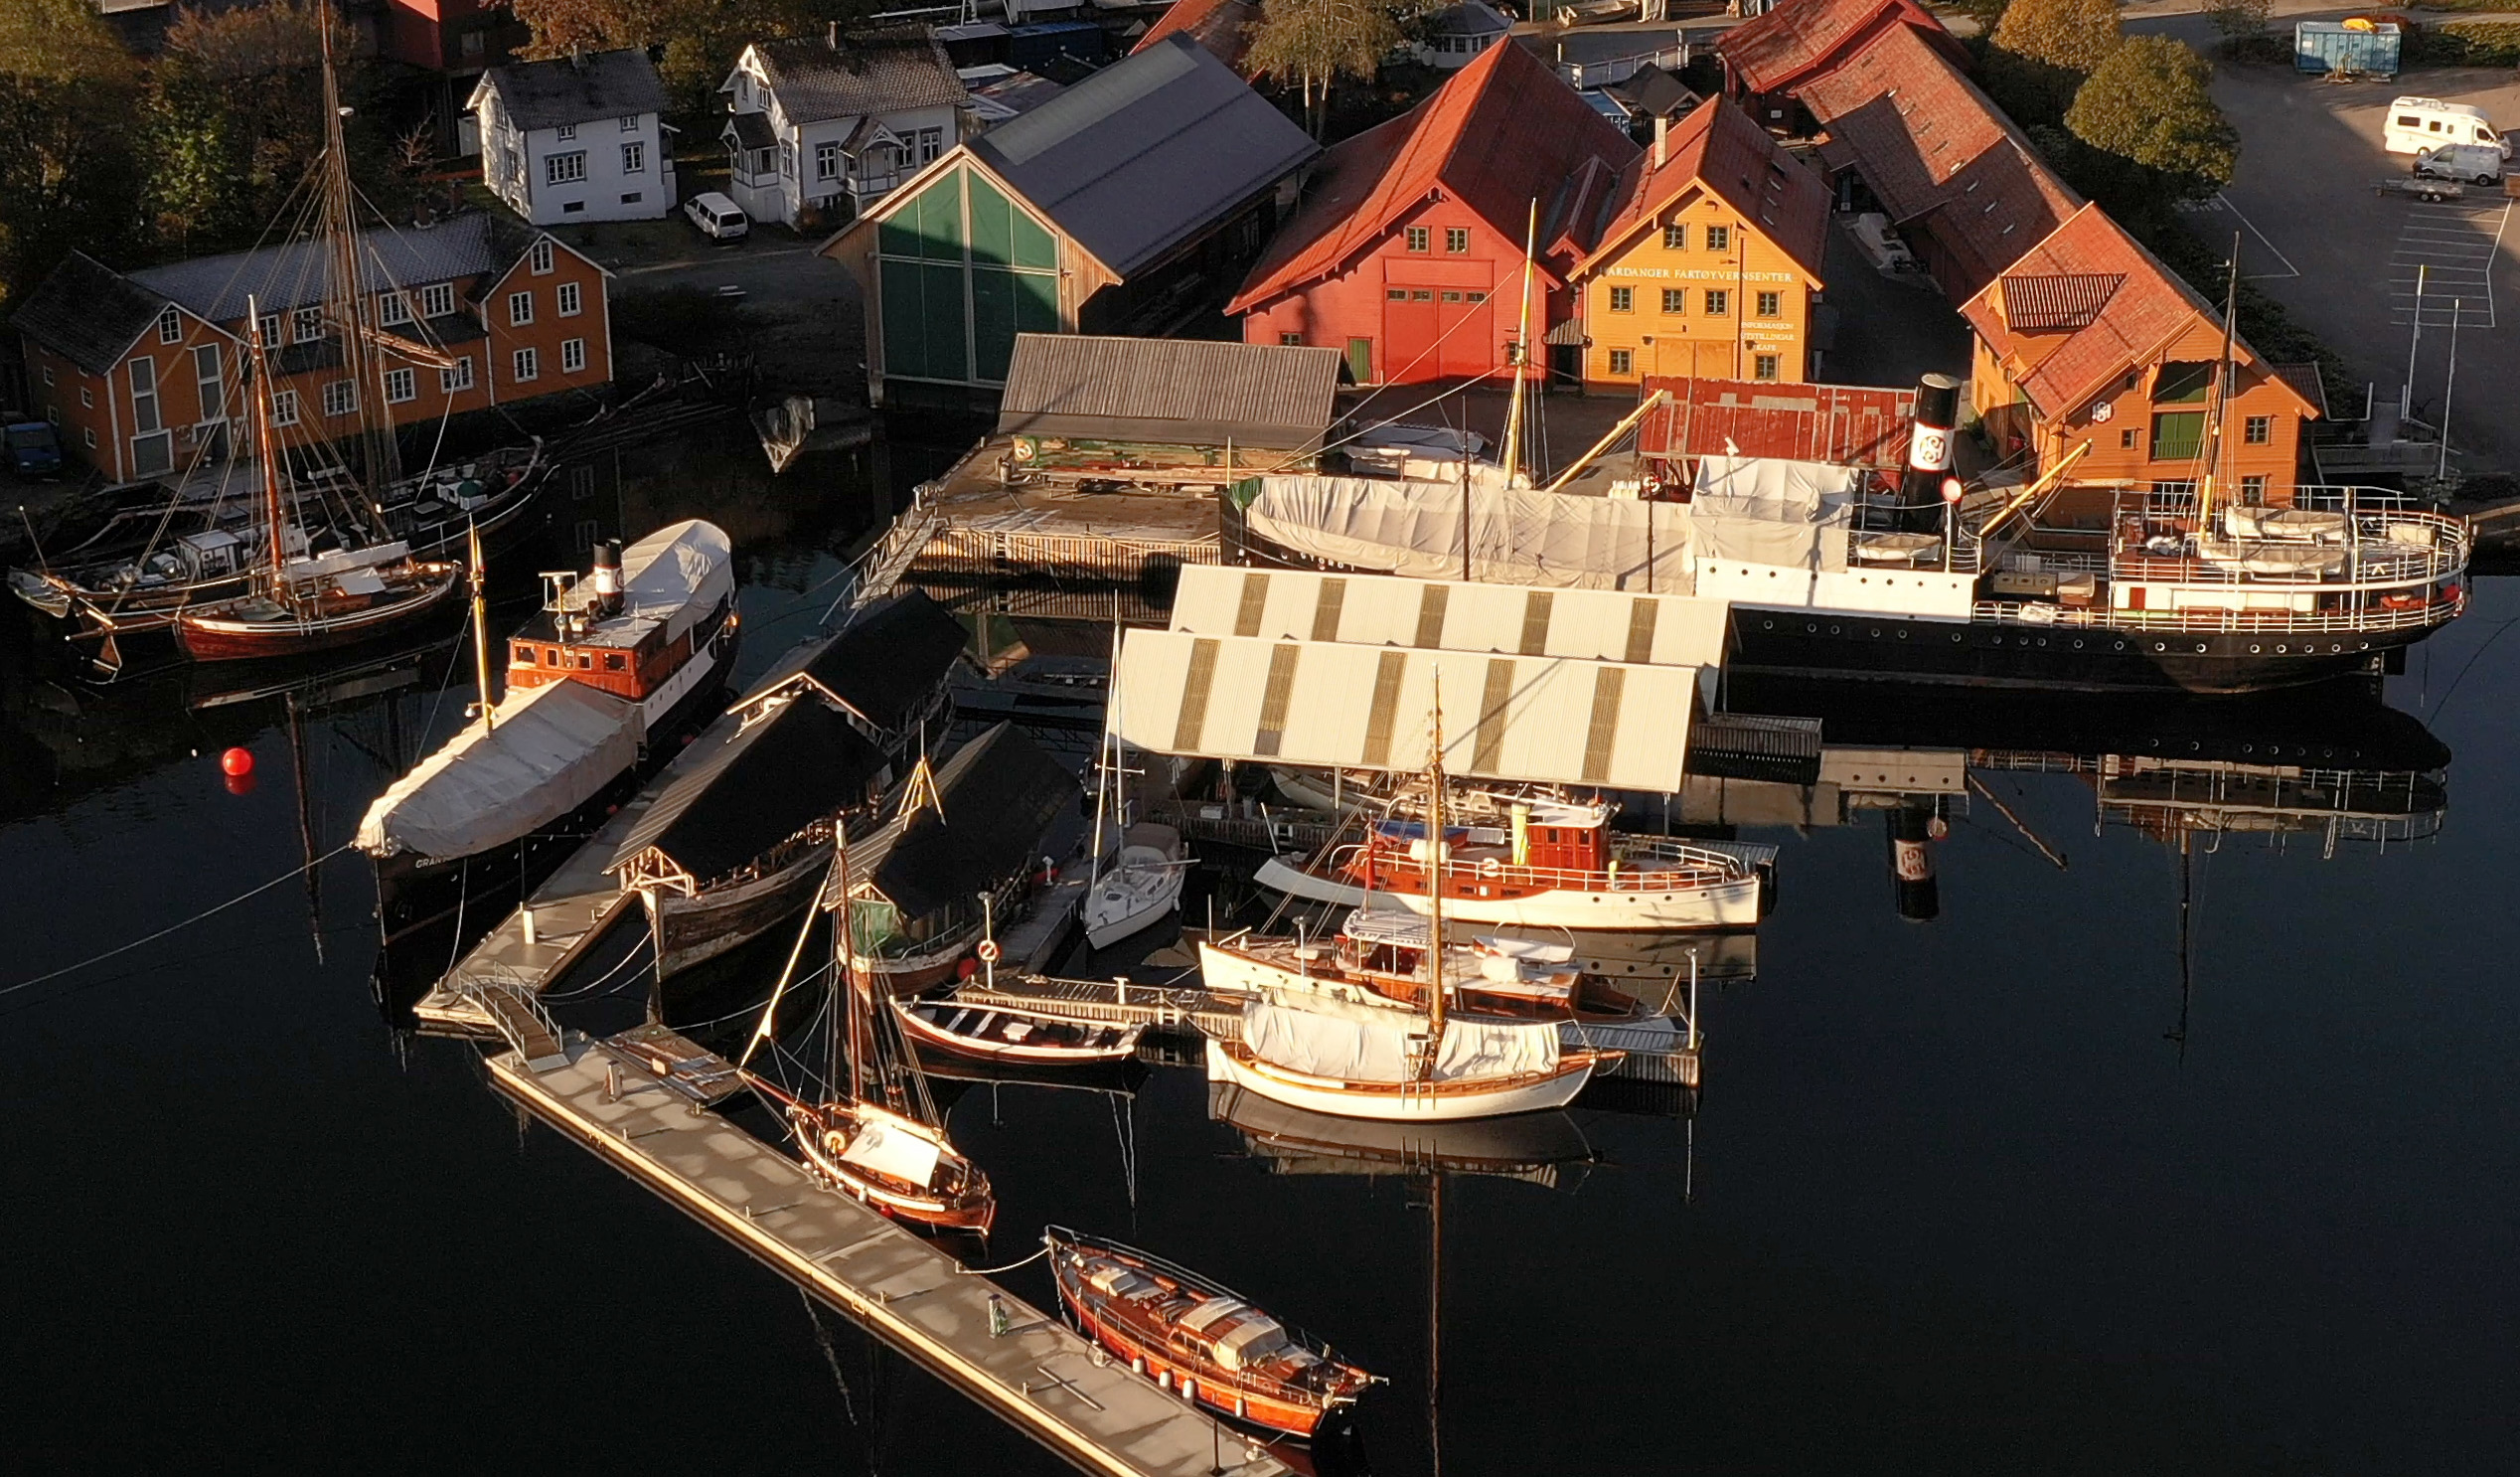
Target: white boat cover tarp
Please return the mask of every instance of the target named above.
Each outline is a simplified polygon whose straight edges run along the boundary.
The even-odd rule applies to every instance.
[[[1256,1058],[1282,1068],[1320,1077],[1358,1082],[1397,1083],[1413,1079],[1410,1038],[1423,1035],[1427,1021],[1413,1012],[1311,998],[1299,1005],[1264,999],[1245,1006],[1242,1040]],[[1438,1081],[1491,1080],[1553,1069],[1559,1063],[1559,1035],[1555,1023],[1449,1019],[1433,1074]]]
[[[1845,570],[1854,496],[1862,473],[1858,468],[1775,458],[1708,456],[1701,459],[1693,500],[1688,505],[1688,534],[1697,560],[1725,560],[1822,572]]]
[[[1482,580],[1525,585],[1687,592],[1685,525],[1680,505],[1558,494],[1504,486],[1501,472],[1488,467],[1470,486],[1473,577]],[[1245,514],[1252,533],[1297,553],[1354,568],[1431,578],[1461,576],[1464,489],[1457,483],[1348,477],[1285,475],[1264,477]]]
[[[902,1125],[869,1115],[839,1157],[847,1163],[923,1188],[929,1188],[942,1154],[936,1144]]]
[[[656,531],[627,548],[622,554],[623,613],[669,623],[668,639],[691,626],[733,590],[729,537],[715,525],[700,520],[687,520]]]
[[[514,840],[573,810],[634,764],[644,738],[639,706],[581,683],[565,680],[511,693],[498,705],[492,730],[475,722],[387,789],[368,810],[354,843],[377,858],[409,852],[431,859],[455,859]]]

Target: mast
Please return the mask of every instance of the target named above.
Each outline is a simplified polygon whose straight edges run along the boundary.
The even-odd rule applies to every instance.
[[[255,449],[262,468],[266,574],[272,598],[279,599],[285,592],[284,565],[285,561],[279,455],[270,415],[269,378],[257,296],[248,293],[247,306],[248,338],[248,367],[253,384],[252,399]]]
[[[1423,1067],[1431,1079],[1441,1049],[1446,1022],[1441,892],[1445,857],[1443,811],[1443,728],[1441,718],[1439,675],[1435,684],[1429,774],[1429,839],[1428,864],[1430,923],[1429,956],[1428,1032],[1430,1044]]]
[[[376,328],[361,285],[355,218],[355,195],[348,169],[344,120],[349,110],[342,104],[334,61],[330,5],[320,9],[325,150],[321,213],[328,267],[325,312],[339,330],[346,379],[355,389],[361,463],[358,473],[373,503],[379,492],[399,475],[390,415],[384,405],[383,357],[375,345]]]
[[[1526,250],[1520,280],[1518,327],[1510,358],[1513,375],[1502,452],[1503,465],[1508,488],[1519,467],[1522,445],[1523,400],[1527,371],[1533,262],[1536,240],[1536,203],[1530,202],[1526,236]]]
[[[1105,819],[1115,753],[1114,719],[1120,656],[1120,631],[1115,618],[1110,661],[1110,678],[1106,690],[1106,723],[1098,755],[1098,776],[1095,813],[1091,847],[1092,859],[1089,881],[1089,896],[1098,892],[1104,850]]]
[[[468,560],[478,696],[485,733],[495,731],[494,698],[491,688],[491,673],[486,625],[486,569],[476,524],[468,522]]]
[[[2236,300],[2241,240],[2236,233],[2229,264],[2224,319],[2224,333],[2213,387],[2211,423],[2208,428],[2209,444],[2208,465],[2197,507],[2197,532],[2201,536],[2210,531],[2210,514],[2222,473],[2236,334]]]
[[[827,1031],[831,1056],[830,1080],[836,1101],[854,1101],[857,1095],[859,1067],[863,1059],[859,1052],[859,1022],[854,911],[845,819],[836,821],[835,864],[839,880],[840,900],[834,936],[838,974],[832,984],[834,1009]],[[842,1086],[843,1015],[847,1015],[848,1084],[845,1091]]]

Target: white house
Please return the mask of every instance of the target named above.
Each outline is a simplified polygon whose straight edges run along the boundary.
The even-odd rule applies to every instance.
[[[653,63],[636,49],[499,66],[485,71],[467,105],[479,122],[484,180],[499,198],[534,225],[663,218],[678,205],[669,126],[660,121],[667,95]]]
[[[964,137],[971,98],[940,43],[922,29],[844,37],[835,25],[823,37],[764,42],[747,47],[720,91],[728,96],[730,117],[721,135],[729,148],[730,196],[754,219],[803,228],[812,214],[829,227],[847,223],[901,181],[954,147]]]
[[[1414,47],[1419,63],[1441,70],[1460,70],[1491,47],[1508,39],[1512,21],[1484,0],[1465,0],[1436,14],[1429,23],[1426,38]]]

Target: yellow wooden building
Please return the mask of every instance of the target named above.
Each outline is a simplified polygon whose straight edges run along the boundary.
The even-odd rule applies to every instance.
[[[1722,98],[1699,105],[1620,175],[1611,195],[1607,225],[1571,273],[1581,304],[1577,327],[1559,333],[1561,374],[1580,352],[1580,377],[1589,388],[1635,390],[1648,377],[1806,383],[1813,372],[1811,327],[1819,292],[1829,198],[1826,185],[1736,104]]]

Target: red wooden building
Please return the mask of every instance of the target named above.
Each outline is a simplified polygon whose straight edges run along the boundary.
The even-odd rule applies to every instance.
[[[1518,45],[1493,46],[1410,112],[1339,144],[1324,157],[1308,197],[1274,241],[1226,311],[1242,316],[1246,343],[1339,347],[1358,384],[1404,383],[1487,376],[1506,368],[1507,343],[1515,333],[1526,231],[1536,210],[1537,246],[1531,321],[1533,378],[1546,357],[1535,349],[1549,328],[1573,315],[1567,272],[1589,247],[1610,190],[1639,147],[1580,98],[1549,66]]]
[[[1718,44],[1730,86],[1767,126],[1793,132],[1795,102],[1805,84],[1833,69],[1893,30],[1908,29],[1931,44],[1955,65],[1966,65],[1969,57],[1958,41],[1918,0],[1784,0],[1773,8],[1725,34]]]
[[[1684,481],[1676,465],[1717,453],[1849,464],[1884,471],[1904,466],[1915,410],[1916,390],[1650,376],[1640,388],[1645,395],[1666,390],[1672,400],[1648,415],[1638,428],[1637,452],[1647,460],[1670,464],[1664,480]]]

